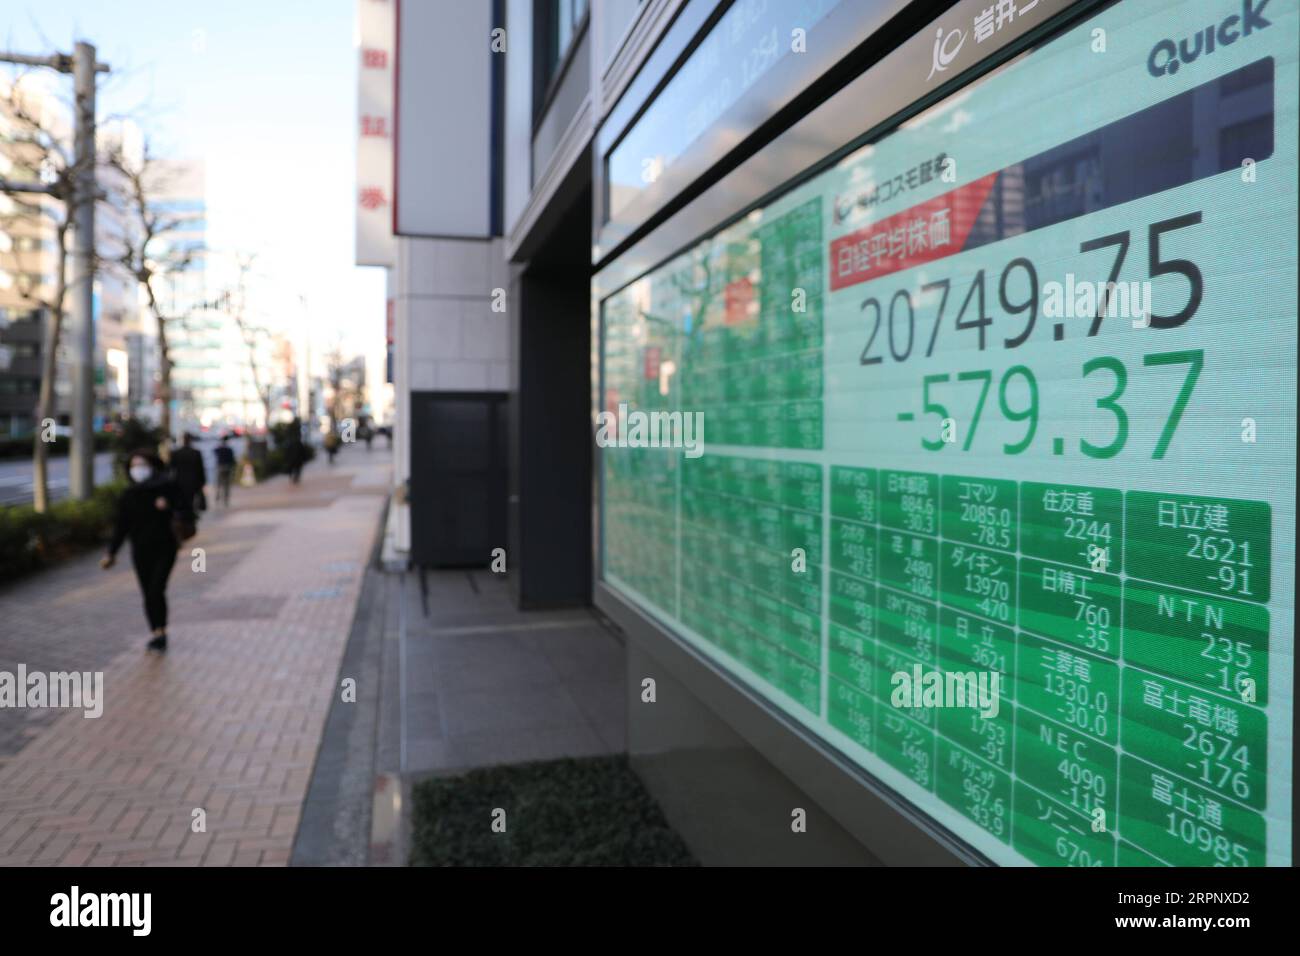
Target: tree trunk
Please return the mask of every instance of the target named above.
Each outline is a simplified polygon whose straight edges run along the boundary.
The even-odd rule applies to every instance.
[[[150,310],[156,321],[158,333],[160,372],[159,390],[161,403],[160,425],[163,433],[162,443],[159,452],[164,461],[169,460],[172,436],[171,405],[172,391],[172,366],[165,319],[161,312],[149,277],[143,277],[142,282],[147,294]]]
[[[45,349],[42,355],[42,372],[36,412],[36,428],[34,434],[33,463],[33,506],[38,513],[45,513],[49,508],[48,477],[48,455],[50,443],[44,440],[44,422],[55,417],[55,380],[57,373],[57,352],[60,339],[64,299],[66,294],[66,263],[67,255],[65,242],[67,225],[71,219],[71,211],[57,232],[58,249],[55,294],[53,302],[45,305],[46,328],[44,338]]]
[[[46,309],[45,350],[42,357],[42,372],[36,414],[33,455],[33,501],[35,510],[40,513],[46,512],[49,506],[48,483],[48,455],[50,443],[45,440],[45,421],[54,418],[54,387],[57,370],[57,350],[60,336],[61,312],[54,309]]]
[[[165,461],[169,461],[172,442],[172,428],[171,411],[172,389],[171,383],[172,363],[163,323],[160,317],[159,322],[160,356],[160,397],[162,405],[160,417],[160,424],[163,435],[161,440],[160,457]]]

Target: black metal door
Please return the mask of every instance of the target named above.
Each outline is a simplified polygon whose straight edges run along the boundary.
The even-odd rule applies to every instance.
[[[413,392],[411,396],[411,476],[410,497],[413,562],[426,566],[487,566],[494,548],[506,548],[507,445],[505,431],[505,393]]]

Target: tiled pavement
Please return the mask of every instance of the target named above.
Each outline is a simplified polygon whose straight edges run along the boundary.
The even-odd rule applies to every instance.
[[[163,657],[143,652],[148,635],[128,554],[105,574],[92,554],[0,589],[0,670],[103,670],[105,701],[103,717],[86,720],[79,711],[0,710],[0,865],[279,865],[287,862],[336,678],[388,484],[390,458],[387,451],[347,448],[332,468],[319,459],[308,466],[297,488],[280,477],[254,489],[236,488],[231,512],[207,516],[191,546],[206,549],[206,571],[197,574],[184,550],[171,579],[171,647]],[[206,832],[192,832],[196,809],[206,813]]]
[[[358,675],[357,703],[334,702],[292,856],[294,866],[403,865],[409,848],[411,785],[426,776],[455,775],[476,767],[623,752],[625,748],[626,704],[623,641],[589,609],[519,611],[507,578],[485,568],[387,574],[371,569],[342,673]]]
[[[420,584],[418,572],[410,573],[399,597],[406,605],[403,664],[405,714],[395,715],[389,694],[385,725],[392,726],[400,717],[400,750],[389,746],[394,737],[381,733],[380,766],[410,774],[456,772],[484,766],[621,752],[625,747],[624,647],[589,609],[519,611],[504,577],[484,570],[429,572]]]

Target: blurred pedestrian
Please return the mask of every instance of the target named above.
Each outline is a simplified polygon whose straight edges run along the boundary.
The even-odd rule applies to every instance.
[[[206,482],[206,471],[202,454],[192,446],[193,436],[187,432],[183,436],[181,447],[172,452],[170,464],[176,480],[194,512],[206,510],[206,500],[204,489]]]
[[[193,500],[151,451],[142,450],[132,453],[128,463],[129,484],[120,497],[114,531],[106,553],[100,563],[105,570],[115,565],[116,554],[126,539],[130,540],[132,561],[143,597],[145,614],[153,636],[146,646],[150,650],[165,651],[167,646],[167,582],[175,562],[180,542],[194,534]]]
[[[328,464],[333,465],[341,443],[341,440],[336,431],[331,430],[326,435],[323,441],[328,458]]]
[[[300,483],[301,471],[306,459],[306,450],[301,433],[301,422],[296,418],[292,421],[285,450],[285,461],[292,483],[296,484]]]
[[[214,452],[217,469],[217,486],[216,495],[218,503],[226,507],[230,505],[230,494],[236,462],[234,451],[229,446],[229,435],[223,435],[218,446]]]

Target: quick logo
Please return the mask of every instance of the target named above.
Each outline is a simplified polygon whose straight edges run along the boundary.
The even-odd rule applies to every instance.
[[[1264,0],[1257,4],[1252,0],[1243,0],[1242,13],[1229,15],[1216,25],[1211,24],[1176,43],[1173,39],[1162,39],[1155,44],[1149,54],[1147,64],[1149,73],[1154,77],[1175,74],[1183,64],[1190,64],[1203,54],[1210,55],[1219,47],[1228,46],[1258,30],[1271,26],[1271,22],[1262,15],[1270,0]]]

